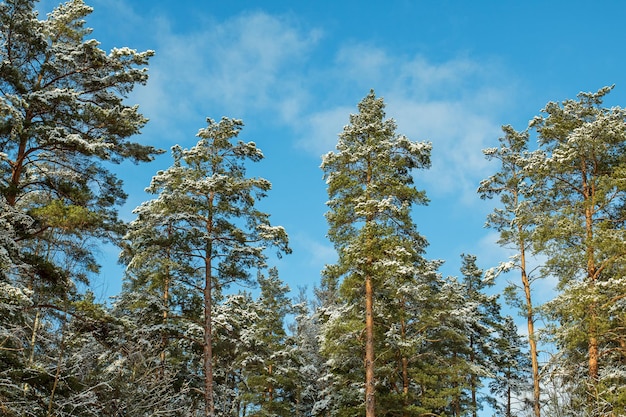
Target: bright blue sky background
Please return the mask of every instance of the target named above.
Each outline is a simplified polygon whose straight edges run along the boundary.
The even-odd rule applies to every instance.
[[[335,258],[333,247],[326,239],[325,204],[327,196],[320,166],[320,155],[334,149],[339,133],[360,100],[372,89],[386,100],[388,117],[396,118],[399,134],[433,143],[432,169],[416,173],[418,187],[426,190],[431,200],[430,206],[415,208],[416,224],[430,242],[427,257],[447,260],[443,274],[458,275],[461,253],[477,254],[479,266],[489,268],[508,256],[495,243],[496,233],[483,227],[486,216],[494,204],[480,200],[476,192],[478,183],[499,168],[483,159],[482,148],[496,146],[502,124],[511,124],[520,131],[548,102],[574,98],[579,91],[595,91],[605,85],[617,84],[606,105],[626,104],[626,24],[626,1],[475,1],[231,0],[227,1],[155,0],[87,0],[95,12],[86,20],[103,49],[125,46],[157,51],[149,67],[150,79],[146,87],[138,88],[130,98],[151,121],[136,140],[169,150],[172,145],[194,146],[198,129],[206,126],[205,118],[237,117],[246,123],[241,139],[255,141],[267,156],[264,161],[249,168],[249,174],[268,178],[274,188],[260,206],[272,215],[273,223],[287,228],[294,253],[278,262],[281,277],[293,288],[318,286],[320,269]],[[169,152],[152,164],[122,166],[119,172],[130,198],[121,215],[131,221],[133,208],[149,197],[143,191],[157,170],[167,168],[172,162]],[[117,294],[121,286],[121,269],[115,266],[117,251],[104,251],[104,278],[94,283],[97,296]],[[47,13],[59,1],[43,0],[38,7]],[[537,290],[539,298],[551,286],[547,283]]]

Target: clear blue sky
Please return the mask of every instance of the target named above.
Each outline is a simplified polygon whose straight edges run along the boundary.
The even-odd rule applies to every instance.
[[[396,118],[399,134],[433,143],[432,169],[416,173],[418,187],[426,190],[431,200],[429,206],[415,208],[416,224],[429,241],[428,257],[447,260],[442,273],[457,276],[461,253],[477,254],[479,266],[489,268],[507,257],[495,244],[496,234],[482,226],[493,204],[480,200],[475,191],[479,182],[499,168],[484,160],[481,149],[496,145],[502,124],[511,124],[520,131],[548,102],[574,98],[579,91],[595,91],[605,85],[617,84],[606,104],[626,106],[626,24],[626,1],[476,1],[230,0],[226,1],[156,0],[87,0],[95,12],[86,20],[103,49],[126,46],[140,50],[151,49],[157,51],[149,67],[150,79],[146,87],[138,88],[129,99],[151,120],[137,140],[169,150],[153,164],[121,166],[119,172],[130,198],[121,215],[131,221],[133,208],[149,197],[143,191],[156,171],[171,165],[170,146],[193,147],[207,116],[216,119],[226,116],[243,119],[246,125],[240,138],[257,142],[267,159],[249,168],[249,173],[270,179],[274,188],[260,206],[272,215],[272,223],[286,227],[294,253],[278,262],[281,277],[295,290],[301,286],[316,287],[322,267],[335,259],[334,250],[326,238],[325,205],[327,196],[320,168],[320,155],[334,149],[337,136],[360,100],[372,89],[386,100],[388,117]],[[104,277],[94,285],[97,295],[117,294],[121,287],[121,269],[114,267],[116,251],[107,249],[103,251]],[[43,0],[38,7],[44,14],[59,2]]]

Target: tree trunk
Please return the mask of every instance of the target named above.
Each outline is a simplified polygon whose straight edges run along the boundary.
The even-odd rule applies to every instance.
[[[21,137],[15,161],[11,165],[12,169],[11,178],[8,189],[6,191],[6,200],[9,206],[15,207],[20,183],[20,180],[25,160],[27,156],[27,138]]]
[[[408,363],[408,359],[404,352],[401,352],[401,356],[402,378],[403,388],[402,392],[403,396],[403,411],[402,415],[405,416],[407,415],[407,408],[409,404],[409,400],[408,396],[409,390],[409,382]],[[401,320],[401,337],[403,341],[406,341],[406,323],[403,316]]]
[[[588,352],[589,356],[589,377],[593,385],[597,382],[599,373],[599,349],[597,335],[597,318],[596,307],[593,303],[589,309],[589,341],[588,339],[589,348]]]
[[[165,269],[165,273],[163,285],[163,293],[162,297],[163,301],[163,308],[162,321],[164,328],[161,332],[161,354],[160,352],[161,368],[160,373],[162,380],[165,376],[166,360],[166,353],[168,342],[168,335],[166,330],[169,314],[169,292],[171,279],[170,274],[171,250],[171,246],[167,246],[167,251],[166,258],[168,262]],[[170,238],[172,231],[172,226],[170,222],[167,228],[167,237]]]
[[[206,226],[207,232],[207,240],[205,252],[205,269],[204,306],[204,329],[203,352],[204,387],[205,417],[214,417],[215,411],[213,385],[212,331],[212,239],[212,234],[213,218],[212,214],[213,202],[214,197],[212,192],[208,199],[209,213]]]
[[[533,384],[533,412],[535,417],[540,417],[541,413],[540,406],[540,379],[538,361],[538,356],[536,338],[534,328],[534,318],[530,284],[526,271],[525,252],[523,243],[520,247],[521,261],[521,277],[525,294],[528,337],[530,350]]]
[[[367,267],[365,279],[365,327],[366,333],[365,356],[365,403],[366,417],[375,417],[375,385],[374,362],[374,331],[373,308],[373,288],[371,272],[371,267],[373,263],[373,259],[368,256],[367,263]],[[372,179],[372,168],[371,161],[368,161],[366,180],[366,200],[369,201],[369,189]],[[366,217],[366,231],[369,224],[374,221],[374,213],[368,213]],[[371,240],[368,236],[366,246],[371,249]]]
[[[273,384],[271,383],[272,371],[272,365],[270,364],[268,368],[268,374],[270,378],[270,381],[268,387],[268,402],[271,404],[273,402],[274,394]]]
[[[599,365],[599,350],[597,336],[597,314],[595,302],[592,302],[588,310],[589,319],[588,332],[588,353],[589,377],[592,384],[598,381]],[[594,235],[593,225],[594,209],[592,205],[588,204],[585,210],[587,257],[587,278],[591,296],[595,290],[595,283],[597,276],[593,239]],[[588,193],[585,197],[593,202],[595,194],[595,187],[589,184],[585,181],[585,189]]]
[[[371,276],[368,274],[365,280],[365,289],[366,319],[365,325],[366,329],[365,363],[366,378],[365,379],[365,399],[366,417],[375,417],[375,390],[374,367],[374,332],[373,309],[373,289]]]
[[[204,296],[204,334],[203,353],[204,383],[205,417],[214,417],[213,379],[212,354],[212,280],[210,267],[211,263],[210,258],[208,258],[206,264]]]
[[[169,305],[169,272],[166,272],[166,277],[164,283],[163,296],[164,308],[162,318],[163,326],[167,326],[168,319]],[[160,355],[161,367],[161,371],[160,371],[162,380],[165,376],[166,360],[166,352],[167,348],[168,340],[167,330],[161,330],[161,351]]]
[[[472,412],[472,417],[477,417],[477,378],[475,372],[472,370],[470,377],[471,400]],[[475,364],[476,360],[476,357],[474,349],[474,338],[471,334],[470,339],[470,363]]]
[[[523,237],[524,230],[521,224],[518,224],[517,228],[519,240],[520,260],[521,278],[525,295],[528,338],[531,360],[533,384],[533,412],[535,417],[540,417],[541,413],[540,406],[540,380],[538,360],[538,355],[535,331],[534,330],[534,315],[530,283],[527,273],[526,262],[526,256],[525,252],[526,244]],[[519,207],[519,194],[515,191],[515,205]]]
[[[507,388],[506,408],[505,415],[507,417],[512,417],[512,392],[510,383],[511,375],[511,371],[507,372],[507,379],[509,382]],[[538,406],[536,411],[538,411],[539,410]]]

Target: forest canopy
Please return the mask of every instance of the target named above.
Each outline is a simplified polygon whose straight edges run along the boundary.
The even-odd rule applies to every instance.
[[[256,173],[265,155],[255,141],[243,140],[244,121],[232,117],[206,118],[193,146],[172,145],[170,167],[155,172],[145,191],[152,197],[136,206],[131,222],[119,216],[127,197],[114,165],[123,163],[148,164],[165,151],[138,141],[148,121],[131,99],[135,88],[149,83],[148,66],[155,53],[123,47],[104,52],[85,23],[93,9],[79,0],[64,2],[42,20],[32,0],[8,0],[0,3],[0,414],[4,416],[356,416],[477,416],[487,412],[502,416],[626,416],[626,233],[626,109],[603,105],[613,86],[546,104],[521,132],[506,124],[491,148],[474,150],[489,161],[492,173],[478,185],[477,196],[494,203],[486,222],[513,256],[485,271],[474,254],[461,252],[458,277],[441,273],[442,260],[428,257],[428,237],[421,234],[415,207],[429,204],[428,190],[418,189],[420,175],[430,168],[435,142],[416,140],[398,132],[397,122],[386,114],[386,102],[371,89],[348,115],[334,150],[322,156],[320,174],[327,185],[327,235],[337,260],[326,265],[312,294],[302,291],[296,297],[281,275],[279,259],[292,253],[287,228],[273,223],[261,202],[271,197],[271,181]],[[116,245],[124,270],[122,291],[109,303],[98,300],[91,285],[101,272],[100,246]],[[558,282],[553,298],[536,301],[535,285],[548,279]],[[499,294],[494,283],[506,279],[509,285]],[[525,326],[519,326],[509,312],[518,313]]]

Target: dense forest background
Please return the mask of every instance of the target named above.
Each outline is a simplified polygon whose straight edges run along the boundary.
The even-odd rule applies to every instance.
[[[136,206],[133,220],[125,223],[118,213],[127,196],[113,164],[147,163],[165,151],[135,141],[147,122],[139,107],[127,102],[133,89],[148,82],[147,65],[155,52],[118,48],[103,52],[83,20],[93,11],[81,1],[68,1],[41,20],[34,1],[13,0],[0,3],[1,45],[0,102],[0,414],[8,416],[351,416],[355,415],[424,416],[626,416],[626,282],[625,277],[626,110],[603,105],[611,86],[545,105],[522,132],[506,124],[494,146],[481,151],[494,169],[479,185],[478,196],[493,203],[494,211],[485,219],[511,257],[487,271],[479,268],[475,254],[462,253],[458,278],[441,273],[442,260],[428,258],[428,237],[420,234],[416,208],[428,203],[428,192],[414,185],[431,164],[432,143],[405,137],[385,112],[386,102],[371,89],[359,103],[337,139],[335,150],[323,156],[320,173],[326,182],[328,238],[336,250],[336,262],[326,265],[312,294],[304,291],[294,299],[274,262],[291,253],[287,229],[270,221],[271,214],[259,208],[272,187],[268,180],[247,172],[265,156],[255,143],[238,138],[244,123],[237,118],[206,119],[193,147],[172,146],[170,167],[155,172],[147,189],[150,198]],[[110,304],[100,301],[89,284],[101,273],[100,247],[105,244],[119,248],[124,273],[122,290]],[[544,280],[559,282],[553,299],[535,301],[533,288]],[[501,294],[492,290],[505,274],[509,284]]]

